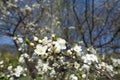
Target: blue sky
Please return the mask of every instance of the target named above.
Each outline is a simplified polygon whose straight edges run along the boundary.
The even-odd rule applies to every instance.
[[[0,35],[0,44],[9,44],[13,45],[14,44],[11,38],[9,37]]]

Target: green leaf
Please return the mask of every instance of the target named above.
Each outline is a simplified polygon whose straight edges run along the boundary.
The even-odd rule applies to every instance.
[[[30,42],[30,41],[27,37],[26,39],[26,42],[29,46]]]

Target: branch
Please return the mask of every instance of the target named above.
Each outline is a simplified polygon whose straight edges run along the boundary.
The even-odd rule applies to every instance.
[[[120,34],[120,27],[113,35],[109,41],[103,44],[99,45],[95,45],[95,47],[99,48],[104,46],[112,42],[118,34],[119,32]]]
[[[79,30],[81,30],[82,27],[79,19],[77,13],[75,9],[75,4],[76,0],[73,0],[73,7],[72,7],[74,14],[75,19],[77,22]]]
[[[85,18],[87,25],[89,33],[90,42],[91,46],[93,42],[92,41],[92,29],[90,28],[90,24],[89,23],[87,13],[88,15],[88,0],[85,0]],[[93,14],[94,9],[92,12]],[[94,7],[93,5],[92,7]],[[93,15],[92,14],[92,16],[93,16]],[[92,22],[92,24],[93,24],[93,23]]]
[[[92,23],[91,34],[95,26],[94,23],[94,0],[92,0]]]
[[[77,27],[80,31],[80,33],[82,37],[82,39],[85,45],[85,47],[88,47],[85,37],[84,32],[81,31],[82,27],[82,25],[85,21],[84,20],[82,24],[81,24],[76,11],[75,8],[75,4],[76,0],[73,0],[73,5],[72,9],[73,9],[75,19],[77,22],[78,26]]]

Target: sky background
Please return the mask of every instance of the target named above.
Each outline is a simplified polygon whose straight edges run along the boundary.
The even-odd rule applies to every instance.
[[[14,45],[14,44],[11,38],[7,36],[4,36],[0,35],[0,44],[7,44]]]

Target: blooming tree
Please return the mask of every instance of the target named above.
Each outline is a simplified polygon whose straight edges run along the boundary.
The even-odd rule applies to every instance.
[[[112,64],[109,64],[105,62],[99,57],[96,51],[92,48],[91,47],[86,50],[84,50],[83,51],[82,46],[78,45],[77,44],[72,47],[68,47],[67,44],[68,44],[64,39],[60,38],[58,38],[54,35],[51,35],[53,36],[49,38],[47,37],[42,38],[44,39],[40,39],[34,36],[34,41],[30,41],[29,45],[32,47],[33,53],[32,55],[29,55],[29,53],[24,53],[19,56],[18,61],[19,64],[13,67],[13,65],[7,65],[7,72],[4,72],[4,69],[1,73],[1,78],[6,78],[11,80],[18,79],[22,76],[31,76],[31,78],[35,79],[39,76],[40,79],[44,80],[48,79],[55,80],[53,79],[60,80],[79,80],[84,79],[82,80],[94,79],[98,79],[102,76],[104,76],[109,79],[112,80],[114,79],[114,75],[119,74],[120,74],[120,73],[119,69],[116,69],[116,67],[120,66],[119,59],[117,59],[111,58]],[[3,66],[4,61],[0,61],[1,68],[3,68],[4,64]],[[21,48],[20,51],[24,51],[24,48]],[[23,42],[22,44],[24,44]],[[92,75],[92,79],[91,77]]]
[[[54,14],[50,12],[52,5],[49,4],[51,0],[9,0],[7,1],[1,1],[1,5],[0,6],[4,6],[5,7],[0,7],[1,11],[1,15],[0,15],[2,23],[0,25],[4,26],[4,28],[8,29],[8,31],[4,33],[11,36],[17,48],[20,53],[18,58],[15,60],[17,61],[16,65],[11,63],[7,65],[6,66],[5,61],[4,61],[0,59],[0,79],[13,80],[19,79],[24,76],[24,77],[28,77],[29,75],[29,79],[37,79],[39,76],[39,79],[44,80],[81,80],[98,79],[102,76],[104,76],[109,79],[113,80],[115,75],[120,74],[119,65],[120,67],[120,61],[119,59],[111,58],[112,63],[110,64],[104,61],[104,59],[101,59],[97,53],[99,52],[92,47],[91,47],[87,49],[83,48],[83,46],[79,44],[73,43],[74,45],[69,44],[66,40],[60,37],[57,37],[57,35],[51,33],[55,33],[58,34],[60,30],[61,32],[60,25],[61,25],[57,12]],[[45,36],[41,39],[41,35]],[[43,12],[46,11],[45,15]]]

